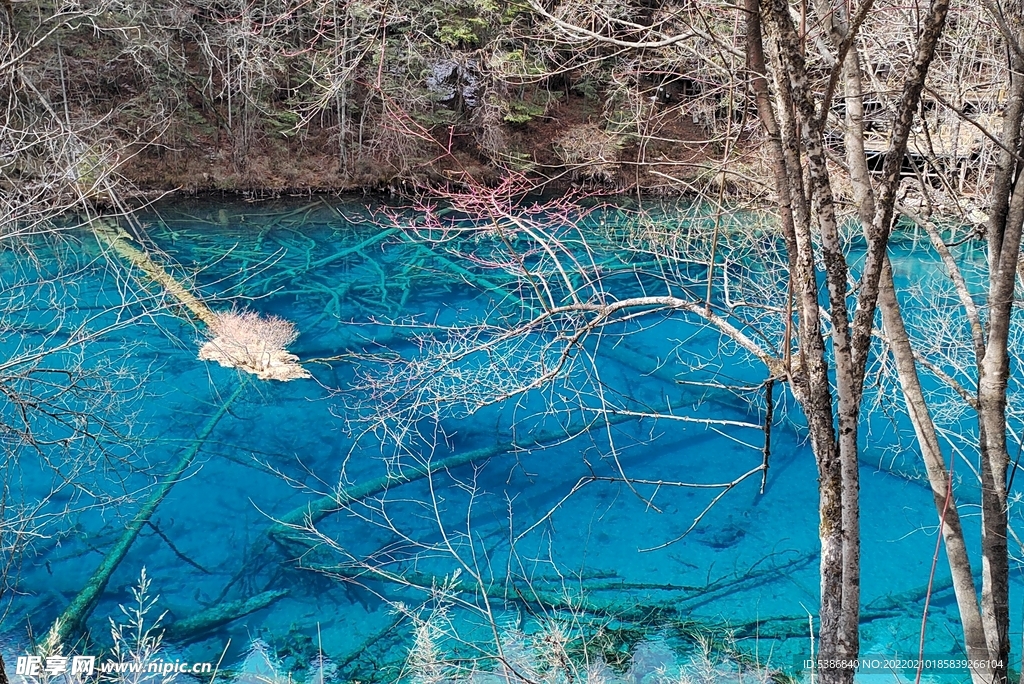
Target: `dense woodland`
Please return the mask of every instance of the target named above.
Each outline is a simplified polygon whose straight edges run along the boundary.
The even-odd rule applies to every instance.
[[[725,138],[743,139],[753,130],[747,101],[731,82],[741,69],[732,45],[716,46],[709,32],[721,33],[737,19],[720,9],[630,5],[560,10],[583,33],[566,30],[528,6],[511,3],[366,3],[198,4],[171,2],[163,5],[100,3],[93,6],[14,3],[5,15],[4,35],[19,37],[10,43],[4,72],[11,125],[53,133],[48,141],[7,138],[7,154],[22,152],[18,163],[3,168],[11,190],[18,181],[52,182],[61,155],[77,154],[82,185],[107,176],[142,188],[265,192],[387,187],[398,182],[434,183],[470,177],[492,182],[508,169],[566,183],[583,179],[622,189],[635,185],[670,187],[701,175],[690,163],[723,153]],[[711,23],[685,40],[637,50],[603,41],[602,34],[621,41],[645,40],[649,32],[672,35],[697,19]],[[75,135],[77,152],[61,149],[60,133]],[[657,160],[659,177],[643,165]]]
[[[9,193],[72,192],[60,186],[73,177],[80,193],[104,197],[112,190],[216,190],[264,193],[437,184],[470,180],[492,183],[511,171],[560,187],[579,182],[621,191],[634,187],[673,194],[707,192],[723,185],[730,191],[764,196],[766,165],[756,143],[762,137],[742,43],[743,13],[727,2],[648,2],[566,3],[548,6],[500,2],[210,2],[12,3],[0,15],[6,51],[1,69],[8,124],[4,131],[2,181]],[[987,142],[957,111],[988,125],[999,106],[1003,49],[989,19],[975,8],[963,8],[933,67],[932,83],[942,85],[940,94],[923,96],[930,127],[918,133],[916,158],[925,172],[934,164],[961,189],[989,164]],[[916,20],[896,5],[872,11],[861,31],[865,53],[865,130],[876,151],[883,145],[910,38],[897,30]],[[814,16],[806,7],[797,16],[812,76],[824,90],[833,57]],[[843,147],[837,128],[825,137],[835,153]],[[834,128],[843,112],[837,103],[827,124]]]

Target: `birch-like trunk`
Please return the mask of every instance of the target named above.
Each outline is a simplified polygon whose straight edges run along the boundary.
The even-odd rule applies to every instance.
[[[959,512],[934,424],[920,379],[911,342],[898,301],[889,260],[885,258],[879,286],[878,305],[882,313],[883,329],[894,360],[907,411],[921,452],[940,523],[969,658],[973,660],[986,660],[990,656],[985,641],[980,609]],[[875,215],[874,192],[868,170],[864,142],[862,86],[861,70],[856,52],[850,51],[844,65],[844,80],[847,116],[846,123],[846,157],[860,221],[866,230]],[[979,684],[992,681],[989,672],[972,671],[972,682]]]
[[[893,214],[900,167],[935,45],[944,25],[948,1],[934,0],[928,13],[894,121],[891,144],[884,161],[880,198],[868,222],[868,251],[853,321],[847,306],[848,265],[840,238],[823,140],[824,115],[816,107],[816,97],[806,73],[801,36],[794,27],[787,0],[763,0],[760,6],[747,2],[747,50],[760,117],[771,139],[770,153],[780,189],[785,185],[794,233],[787,236],[793,289],[797,296],[800,377],[789,376],[808,421],[811,442],[818,466],[821,557],[821,593],[819,655],[822,660],[853,662],[859,653],[860,557],[858,426],[866,365]],[[829,295],[836,395],[833,403],[820,320],[816,275],[813,266],[812,217],[820,232],[820,247]],[[768,19],[775,44],[774,80],[778,112],[771,110],[760,33],[760,13]],[[822,684],[853,682],[853,666],[825,669],[820,672]],[[846,44],[838,50],[840,65],[848,74],[857,73],[855,49]],[[806,161],[807,189],[803,187],[802,159]]]

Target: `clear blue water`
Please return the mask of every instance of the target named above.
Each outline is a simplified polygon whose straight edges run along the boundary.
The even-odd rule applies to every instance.
[[[302,202],[180,202],[143,216],[145,232],[175,273],[187,276],[215,310],[241,306],[293,320],[301,335],[289,349],[309,364],[315,380],[264,384],[195,358],[201,332],[153,287],[132,279],[101,256],[95,241],[83,234],[3,255],[6,288],[63,270],[70,285],[26,291],[23,310],[11,315],[25,327],[0,342],[5,356],[33,343],[58,344],[80,323],[120,326],[63,359],[100,371],[121,402],[106,413],[118,422],[95,440],[47,448],[48,464],[20,443],[6,473],[25,503],[44,497],[62,477],[70,481],[40,508],[53,517],[22,558],[21,573],[0,627],[9,645],[44,632],[88,579],[153,485],[192,444],[226,400],[227,411],[213,426],[183,480],[174,486],[117,569],[88,622],[97,650],[109,641],[109,623],[145,566],[170,626],[203,610],[275,590],[284,594],[269,606],[173,646],[179,658],[213,662],[238,663],[256,638],[299,674],[322,648],[341,680],[393,680],[414,628],[393,606],[401,601],[414,613],[430,594],[365,572],[367,563],[420,585],[477,572],[485,582],[500,624],[527,623],[542,608],[524,597],[585,597],[610,627],[647,631],[683,650],[693,629],[732,634],[738,647],[787,670],[808,653],[807,614],[818,606],[816,470],[792,400],[777,386],[771,465],[763,495],[759,473],[739,483],[678,542],[720,490],[616,482],[623,472],[636,480],[726,484],[761,463],[762,434],[757,428],[641,418],[594,426],[598,407],[761,424],[764,391],[727,389],[709,384],[756,387],[764,380],[764,369],[716,333],[679,314],[617,324],[582,345],[556,383],[479,408],[474,402],[553,357],[551,329],[492,346],[504,369],[484,372],[480,354],[431,368],[411,380],[400,361],[458,349],[457,337],[445,332],[441,347],[426,346],[431,326],[517,320],[529,291],[498,292],[503,284],[485,265],[499,254],[491,241],[457,245],[477,262],[455,255],[453,245],[412,246],[397,235],[350,250],[382,231],[380,204]],[[891,381],[882,380],[868,396],[873,409],[863,428],[863,652],[888,656],[916,654],[925,592],[935,548],[935,515]],[[429,461],[490,447],[487,457],[401,486],[326,516],[308,544],[280,544],[267,535],[274,521],[336,490],[422,467]],[[944,558],[940,556],[926,633],[928,655],[959,655],[961,633]],[[663,271],[639,253],[627,256],[608,246],[605,287],[632,294],[651,291]],[[767,303],[778,302],[777,256],[755,259],[725,236],[723,273],[757,276]],[[943,286],[932,256],[908,249],[895,260],[897,279],[929,296]],[[698,292],[707,272],[683,260],[671,267]],[[437,401],[453,383],[477,389],[462,402]],[[605,228],[629,217],[609,209],[587,219]],[[460,628],[478,636],[480,619],[455,608]],[[719,274],[714,296],[734,302],[750,293],[727,291]],[[136,302],[115,316],[107,310],[126,293]],[[970,478],[961,493],[974,528]],[[494,288],[474,281],[451,264],[487,277]],[[1019,643],[1021,616],[1015,604],[1012,643]],[[772,343],[779,340],[779,324],[763,324]],[[87,406],[86,396],[61,399],[72,408]],[[956,427],[963,417],[951,409],[945,424]],[[466,592],[460,596],[479,609],[482,598]],[[754,308],[751,322],[771,317]]]

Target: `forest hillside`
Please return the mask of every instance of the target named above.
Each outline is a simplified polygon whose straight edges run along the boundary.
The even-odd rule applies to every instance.
[[[103,201],[143,190],[236,191],[260,195],[321,190],[398,188],[474,180],[490,183],[513,172],[560,188],[582,183],[620,191],[635,187],[669,194],[729,191],[763,195],[766,164],[754,140],[761,136],[742,47],[742,11],[725,1],[607,0],[596,3],[538,3],[497,0],[354,0],[345,4],[320,0],[56,0],[5,0],[0,15],[2,97],[8,122],[0,142],[0,188],[26,199],[80,194]],[[964,11],[929,79],[943,93],[923,95],[934,129],[920,140],[920,160],[961,167],[960,184],[970,180],[966,160],[978,161],[986,139],[963,119],[979,115],[990,125],[1000,97],[993,89],[992,34],[980,12]],[[902,73],[896,66],[908,46],[888,41],[887,22],[903,26],[910,17],[894,5],[889,12],[875,12],[862,32],[870,55],[867,129],[888,117]],[[812,39],[806,47],[812,75],[827,82],[831,55]],[[879,146],[887,131],[874,130]]]

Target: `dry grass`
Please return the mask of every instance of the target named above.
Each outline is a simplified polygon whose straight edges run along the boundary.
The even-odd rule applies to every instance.
[[[298,358],[287,351],[287,346],[296,340],[298,334],[293,323],[277,316],[263,316],[254,311],[232,309],[216,314],[216,320],[210,327],[211,338],[200,348],[199,359],[219,362],[223,366],[247,371],[263,379],[287,380],[310,377],[309,373],[297,363]]]
[[[222,338],[231,345],[247,351],[254,349],[261,348],[268,352],[283,350],[297,338],[298,334],[293,323],[277,316],[261,316],[257,311],[233,310],[219,313],[213,331],[217,337]]]
[[[606,131],[594,124],[584,124],[570,129],[558,138],[553,145],[557,157],[572,171],[573,177],[607,182],[612,180],[621,144],[619,137]]]

